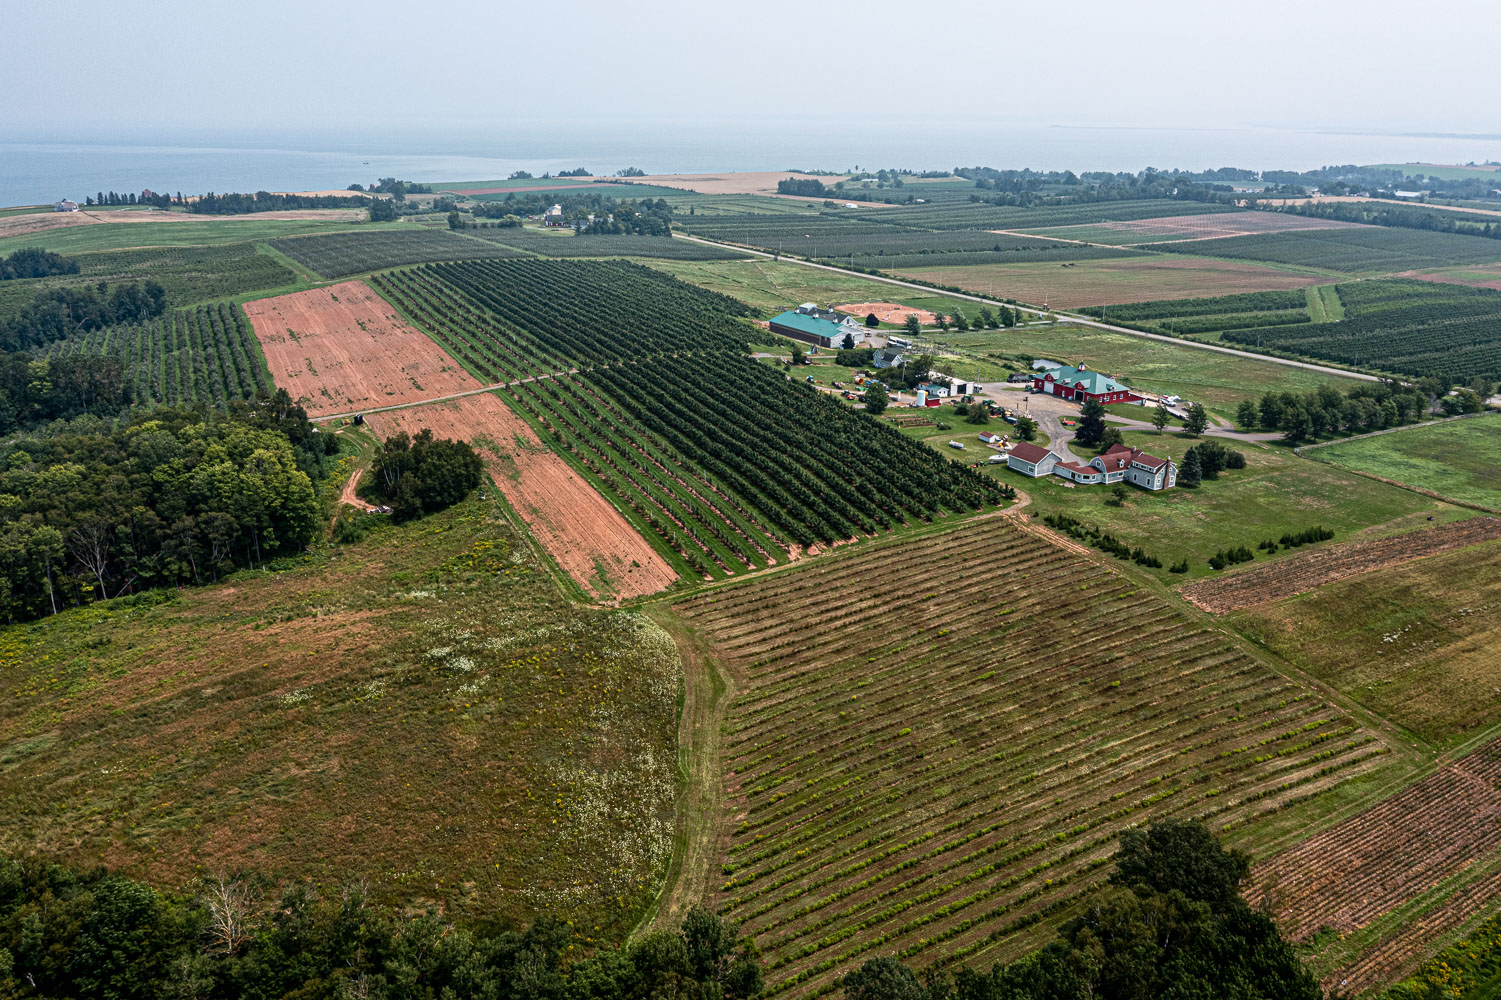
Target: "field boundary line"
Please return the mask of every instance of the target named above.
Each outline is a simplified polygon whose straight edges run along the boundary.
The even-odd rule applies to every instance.
[[[350,412],[320,415],[308,418],[310,422],[320,422],[359,415],[385,412],[416,407],[491,392],[524,384],[554,378],[564,374],[578,374],[582,370],[570,369],[565,372],[549,373],[509,382],[496,383],[469,390],[438,396],[425,400],[367,408]]]
[[[724,797],[723,761],[724,723],[737,689],[733,673],[719,662],[708,642],[665,604],[657,604],[652,617],[673,636],[678,646],[684,681],[684,699],[679,722],[678,745],[679,792],[677,800],[673,857],[656,898],[629,934],[628,940],[650,930],[670,930],[690,907],[705,904],[727,833],[721,822]]]
[[[886,276],[866,274],[832,265],[823,264],[784,254],[780,255],[684,234],[680,238],[722,248],[735,250],[864,279],[991,306],[1005,306],[1040,316],[1052,315],[1065,322],[1174,344],[1308,370],[1330,375],[1372,382],[1382,382],[1382,377],[1360,372],[1229,348],[1219,345],[1150,333],[1073,314],[1023,305],[1012,306],[1005,302],[967,293],[950,291]]]

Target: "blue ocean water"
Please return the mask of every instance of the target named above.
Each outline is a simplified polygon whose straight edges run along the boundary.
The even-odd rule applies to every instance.
[[[631,165],[655,173],[818,168],[835,170],[888,167],[930,169],[972,164],[1011,168],[1135,171],[1145,167],[1195,169],[1228,166],[1301,170],[1337,163],[1415,162],[1460,163],[1501,160],[1501,136],[1396,135],[1258,127],[1181,129],[950,121],[867,121],[765,120],[697,123],[609,121],[523,122],[503,127],[359,132],[154,130],[130,132],[25,134],[0,127],[0,206],[43,203],[66,197],[80,201],[99,190],[184,192],[325,189],[391,176],[422,181],[501,179],[519,168],[538,174],[582,165],[601,175]]]

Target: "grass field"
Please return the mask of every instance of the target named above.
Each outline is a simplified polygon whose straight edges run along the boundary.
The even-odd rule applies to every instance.
[[[1307,457],[1347,469],[1351,469],[1433,491],[1454,499],[1501,510],[1501,415],[1492,414],[1415,428],[1307,449]]]
[[[1444,747],[1494,723],[1501,714],[1501,689],[1497,689],[1496,650],[1501,642],[1501,541],[1493,541],[1328,584],[1308,593],[1231,614],[1228,621],[1251,639],[1426,740]]]
[[[1214,574],[1206,560],[1218,550],[1243,545],[1254,550],[1260,541],[1318,525],[1337,531],[1341,539],[1360,532],[1375,534],[1426,523],[1429,515],[1443,521],[1473,516],[1473,512],[1291,455],[1285,449],[1223,442],[1247,455],[1247,469],[1222,471],[1218,480],[1206,480],[1198,490],[1179,488],[1157,494],[1129,487],[1124,507],[1106,506],[1110,491],[1102,487],[1071,487],[1058,476],[1029,479],[1014,471],[998,469],[995,474],[1033,497],[1032,508],[1041,513],[1066,513],[1106,530],[1131,547],[1139,546],[1169,566],[1181,559],[1189,560],[1188,576],[1170,576],[1165,569],[1150,571],[1164,580],[1175,581]],[[1125,431],[1125,442],[1150,454],[1178,461],[1196,441],[1171,432]]]
[[[254,241],[267,241],[291,235],[340,232],[353,230],[368,231],[403,226],[403,223],[355,223],[309,220],[215,220],[210,217],[200,221],[133,223],[109,223],[61,228],[0,240],[0,254],[7,254],[23,247],[38,247],[60,253],[68,253],[159,246],[197,246]]]
[[[1312,273],[1297,273],[1249,263],[1139,255],[1126,258],[1081,261],[1066,267],[1054,263],[1006,264],[988,266],[901,268],[899,275],[958,287],[980,294],[1008,298],[1053,308],[1073,308],[1174,298],[1193,298],[1234,293],[1299,288],[1319,281]]]
[[[217,585],[90,607],[0,631],[6,697],[0,711],[0,798],[7,810],[0,851],[48,854],[82,867],[100,864],[166,886],[184,885],[205,870],[252,869],[272,879],[331,884],[367,877],[374,897],[403,906],[425,899],[467,918],[529,920],[543,912],[563,915],[605,940],[621,940],[654,896],[670,854],[676,781],[674,745],[681,670],[671,638],[639,615],[574,606],[560,596],[528,543],[518,538],[498,503],[471,501],[407,526],[379,528],[363,542],[295,560],[281,573],[241,573]]]
[[[1034,948],[1099,885],[1118,830],[1163,815],[1202,816],[1255,850],[1261,819],[1306,823],[1341,800],[1343,782],[1382,773],[1390,757],[1380,741],[1328,699],[1280,676],[1127,575],[1061,549],[1001,518],[980,519],[956,531],[829,556],[808,567],[698,594],[673,608],[706,639],[738,688],[724,730],[725,801],[720,820],[722,879],[710,902],[757,939],[765,958],[771,995],[819,996],[836,990],[835,977],[874,955],[893,955],[917,965],[964,963],[983,968]]]
[[[1172,394],[1197,401],[1229,418],[1240,401],[1258,398],[1267,391],[1305,392],[1328,382],[1346,388],[1355,382],[1273,362],[1235,356],[1179,344],[1067,324],[1019,327],[1009,330],[943,335],[943,342],[965,354],[983,358],[992,354],[1037,356],[1069,363],[1079,363],[1120,376],[1127,384],[1151,391]]]
[[[855,276],[817,269],[798,264],[765,260],[713,262],[642,260],[645,264],[673,275],[687,282],[729,295],[754,307],[766,318],[803,302],[812,301],[825,305],[853,302],[890,301],[920,309],[948,314],[958,307],[970,315],[977,311],[976,304],[953,299],[938,293],[928,294]]]

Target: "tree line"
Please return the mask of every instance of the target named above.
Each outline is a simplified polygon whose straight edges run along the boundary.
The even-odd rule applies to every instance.
[[[612,197],[594,192],[582,193],[555,192],[542,194],[510,193],[504,200],[476,202],[470,210],[475,217],[485,219],[514,220],[513,225],[519,225],[522,216],[542,214],[554,204],[561,206],[565,223],[579,232],[588,234],[669,236],[671,231],[672,207],[665,199],[618,200]]]
[[[371,204],[371,199],[364,196],[314,195],[282,194],[259,191],[254,193],[236,193],[216,194],[211,192],[190,201],[186,207],[189,212],[197,214],[246,214],[271,211],[312,209],[358,208]]]
[[[528,927],[464,926],[432,910],[396,909],[375,904],[360,883],[333,892],[297,885],[272,896],[268,881],[253,876],[205,875],[178,892],[161,892],[101,868],[83,871],[32,859],[0,859],[0,994],[20,998],[339,1000],[356,997],[404,1000],[475,998],[552,1000],[748,1000],[763,993],[763,977],[756,945],[719,917],[701,908],[690,909],[675,930],[648,932],[621,948],[591,944],[563,920],[544,916]],[[1167,820],[1123,832],[1109,879],[1043,949],[1015,962],[982,969],[913,971],[894,957],[874,957],[841,979],[846,1000],[1132,1000],[1235,997],[1241,1000],[1323,1000],[1322,990],[1268,916],[1251,909],[1238,894],[1250,868],[1246,854],[1224,849],[1206,827],[1195,821]]]
[[[273,398],[232,403],[225,414],[159,409],[114,421],[85,416],[44,434],[15,438],[0,453],[0,612],[10,622],[55,613],[69,606],[143,592],[157,587],[207,582],[237,568],[262,565],[275,556],[299,550],[313,538],[322,517],[314,483],[322,478],[325,459],[339,450],[335,436],[318,434],[282,389]]]
[[[542,917],[528,927],[463,926],[430,909],[416,912],[377,905],[359,883],[333,891],[301,885],[266,900],[267,883],[254,877],[204,877],[179,892],[163,892],[100,868],[84,871],[28,859],[0,859],[0,996],[57,1000],[353,1000],[508,1000],[746,1000],[761,993],[762,973],[755,947],[708,910],[690,909],[675,930],[650,932],[621,948],[593,947],[561,918]]]
[[[1355,386],[1342,393],[1331,385],[1320,386],[1317,390],[1301,394],[1268,392],[1257,402],[1243,401],[1237,409],[1237,423],[1247,430],[1281,431],[1287,441],[1294,444],[1340,433],[1364,433],[1422,420],[1434,412],[1435,406],[1446,415],[1480,412],[1485,406],[1479,393],[1466,387],[1449,394],[1436,378],[1423,378],[1410,385],[1389,381]]]
[[[1337,203],[1324,202],[1306,204],[1275,206],[1275,210],[1289,214],[1347,222],[1501,239],[1501,227],[1491,222],[1480,223],[1477,216],[1445,210],[1382,204],[1341,202]]]
[[[9,434],[55,420],[67,420],[87,414],[99,417],[114,417],[133,402],[132,381],[126,378],[124,362],[118,357],[81,355],[45,360],[24,352],[0,352],[0,434]]]
[[[94,285],[43,289],[11,319],[0,322],[0,350],[11,351],[40,347],[73,334],[116,324],[141,322],[159,316],[167,307],[166,291],[158,282],[148,280],[142,283],[130,282],[111,286],[102,281]]]
[[[140,194],[128,193],[123,194],[113,191],[106,192],[100,191],[94,196],[86,197],[86,205],[104,207],[139,205],[148,205],[160,208],[168,208],[174,205],[181,206],[186,205],[186,201],[180,191],[174,196],[164,193],[157,193],[144,188]]]
[[[23,248],[5,257],[0,257],[0,281],[7,280],[35,278],[59,275],[78,274],[80,269],[77,262],[58,254],[37,248]]]

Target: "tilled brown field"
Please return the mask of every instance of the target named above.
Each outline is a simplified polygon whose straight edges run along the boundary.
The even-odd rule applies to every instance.
[[[601,494],[536,437],[530,427],[493,393],[481,393],[454,400],[378,413],[367,418],[374,431],[383,437],[401,430],[413,433],[429,427],[437,437],[469,440],[482,455],[495,483],[544,548],[575,581],[597,597],[628,598],[660,591],[676,579],[675,571]]]
[[[963,962],[976,967],[1015,957],[1041,942],[1101,881],[1120,829],[1167,815],[1202,817],[1217,826],[1240,825],[1308,800],[1383,765],[1385,744],[1315,692],[1285,679],[1115,570],[1062,550],[1000,518],[985,518],[942,535],[834,553],[809,566],[694,596],[674,606],[710,643],[737,681],[724,732],[724,883],[708,902],[755,937],[764,953],[771,993],[811,997],[833,992],[837,977],[873,955],[895,955],[920,966]]]
[[[1202,609],[1216,614],[1229,612],[1303,593],[1328,583],[1387,566],[1395,565],[1501,537],[1501,518],[1478,517],[1381,539],[1344,543],[1308,551],[1277,562],[1258,565],[1238,573],[1203,580],[1179,589],[1183,597]]]
[[[1302,941],[1325,927],[1344,934],[1356,931],[1399,906],[1478,865],[1495,860],[1501,846],[1501,746],[1498,739],[1370,809],[1253,868],[1247,898],[1254,905],[1267,905],[1286,934]],[[1449,901],[1424,917],[1410,922],[1329,978],[1328,987],[1341,985],[1354,992],[1401,973],[1421,959],[1426,941],[1459,924],[1497,897],[1501,879],[1492,871],[1453,893]]]
[[[419,401],[479,388],[481,383],[425,334],[403,322],[396,310],[361,281],[349,282],[245,303],[245,307],[277,387],[286,389],[313,417]]]

